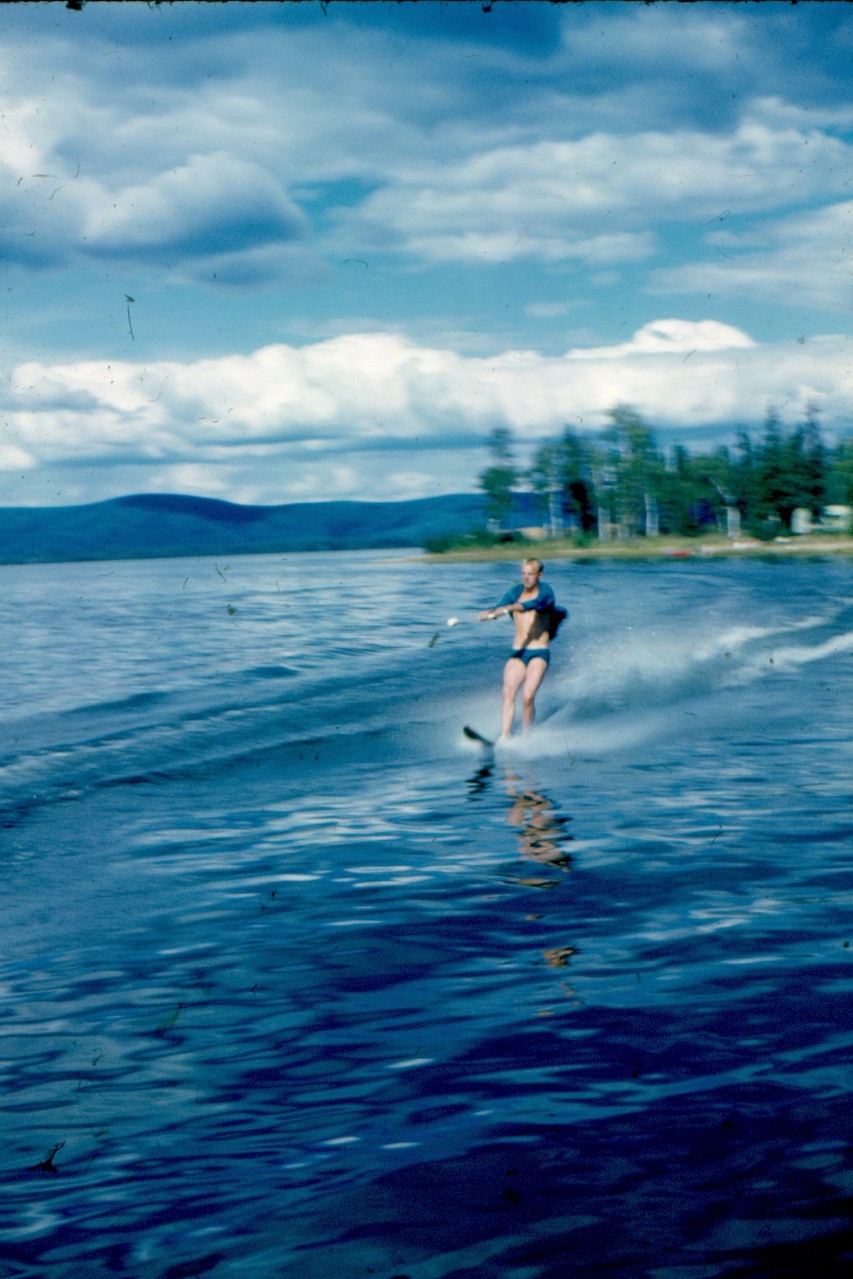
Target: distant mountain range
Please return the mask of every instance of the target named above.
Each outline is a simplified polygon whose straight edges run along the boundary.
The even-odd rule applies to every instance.
[[[76,506],[29,508],[0,507],[0,564],[356,549],[420,547],[432,539],[484,527],[486,519],[483,495],[463,494],[396,502],[333,501],[266,506],[247,506],[214,499],[179,495],[143,494]],[[531,523],[529,502],[519,502],[518,523]]]

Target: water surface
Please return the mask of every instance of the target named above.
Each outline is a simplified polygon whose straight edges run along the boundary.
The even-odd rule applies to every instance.
[[[494,734],[510,628],[472,620],[512,581],[513,566],[406,563],[387,553],[2,567],[0,810],[3,876],[0,1016],[3,1117],[0,1275],[107,1276],[515,1276],[522,1279],[592,1276],[841,1275],[850,1260],[851,744],[853,574],[843,561],[548,565],[546,575],[572,616],[559,635],[532,736],[492,757],[462,737],[464,722]]]

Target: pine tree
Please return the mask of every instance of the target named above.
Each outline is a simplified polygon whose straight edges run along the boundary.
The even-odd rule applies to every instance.
[[[479,477],[480,486],[486,497],[486,508],[488,519],[499,528],[505,525],[512,508],[512,489],[518,478],[518,474],[513,460],[511,431],[504,427],[497,427],[491,433],[489,439],[489,447],[493,462]]]

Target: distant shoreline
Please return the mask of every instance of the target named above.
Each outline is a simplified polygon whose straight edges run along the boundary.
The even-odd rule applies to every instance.
[[[582,548],[569,541],[557,540],[523,544],[519,543],[482,547],[459,548],[440,552],[428,552],[422,558],[432,563],[450,562],[517,561],[527,555],[538,556],[544,560],[660,560],[673,561],[716,558],[759,558],[853,556],[853,536],[821,534],[816,536],[803,535],[766,542],[746,537],[731,541],[713,538],[694,541],[685,538],[667,537],[626,541],[599,542]]]

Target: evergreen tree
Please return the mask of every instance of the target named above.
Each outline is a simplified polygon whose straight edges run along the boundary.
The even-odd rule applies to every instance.
[[[739,429],[733,450],[722,445],[709,454],[692,455],[684,445],[675,446],[665,466],[652,430],[632,407],[618,406],[610,412],[610,425],[598,440],[582,438],[567,427],[560,438],[541,445],[526,476],[541,499],[544,517],[554,525],[558,513],[566,527],[588,531],[598,528],[600,538],[607,538],[615,521],[622,537],[655,531],[658,517],[661,531],[693,535],[714,524],[730,533],[739,526],[728,518],[734,509],[746,529],[765,538],[790,527],[793,511],[802,506],[818,517],[826,504],[853,505],[853,438],[849,437],[830,449],[822,441],[816,406],[810,404],[803,422],[786,434],[773,410],[768,411],[762,438],[756,444],[746,429]],[[492,465],[479,477],[491,518],[501,524],[510,513],[512,487],[520,477],[513,460],[511,433],[500,427],[489,436]]]
[[[737,433],[736,442],[737,456],[733,463],[731,477],[733,495],[744,526],[751,529],[755,524],[759,499],[759,464],[751,438],[745,429],[740,428]]]
[[[537,450],[532,464],[527,473],[527,478],[540,500],[540,508],[545,519],[553,519],[553,496],[557,489],[558,461],[559,444],[549,441]]]
[[[491,433],[489,439],[489,447],[493,463],[480,476],[480,486],[485,495],[487,515],[490,521],[500,527],[506,523],[512,508],[512,489],[517,480],[518,475],[513,458],[511,433],[506,427],[496,427]]]
[[[561,440],[540,446],[528,475],[534,491],[540,494],[543,510],[552,526],[559,520],[566,528],[587,532],[595,527],[593,469],[593,456],[590,447],[566,426]]]
[[[661,487],[661,526],[663,532],[672,532],[690,536],[697,534],[710,525],[724,523],[721,517],[725,502],[724,490],[712,479],[712,472],[720,469],[713,458],[704,456],[692,456],[682,444],[673,449],[670,466],[666,470]]]
[[[572,430],[566,426],[561,441],[559,459],[564,514],[569,523],[586,533],[595,528],[594,450]]]
[[[757,526],[756,531],[763,535],[771,535],[781,527],[790,530],[792,513],[800,503],[800,474],[802,463],[802,434],[795,432],[786,439],[781,430],[775,414],[771,409],[766,420],[764,437],[761,446],[758,473],[758,499],[756,513]]]
[[[828,504],[853,505],[853,436],[839,442],[829,456],[826,472],[826,499]]]
[[[658,497],[664,485],[665,467],[656,446],[654,434],[636,411],[627,406],[619,406],[610,412],[611,426],[604,432],[604,438],[613,445],[610,461],[615,471],[615,502],[620,535],[629,537],[641,530],[647,534],[656,531],[658,505]]]
[[[800,453],[799,474],[800,504],[810,510],[814,516],[818,516],[826,501],[827,461],[826,450],[821,437],[818,419],[818,411],[815,405],[810,405],[807,411],[806,421],[800,429]]]

